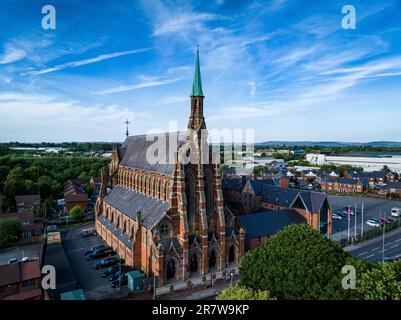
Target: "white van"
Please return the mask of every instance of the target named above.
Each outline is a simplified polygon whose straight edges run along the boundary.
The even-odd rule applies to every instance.
[[[391,211],[391,216],[395,217],[399,217],[400,215],[400,208],[392,208]]]

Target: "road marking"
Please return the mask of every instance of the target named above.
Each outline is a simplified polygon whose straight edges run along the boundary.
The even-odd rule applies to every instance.
[[[392,245],[391,249],[399,246],[399,244],[397,244],[393,246]]]
[[[369,252],[370,251],[366,251],[364,252],[359,254],[358,256],[361,256]]]
[[[401,241],[401,237],[400,239],[395,240],[395,242],[397,242]]]
[[[369,251],[374,251],[375,250],[380,249],[380,247],[377,247],[372,249]]]
[[[375,254],[371,254],[371,255],[364,257],[367,259],[371,257],[375,256]]]
[[[393,244],[393,242],[389,242],[389,243],[383,245],[385,246]]]

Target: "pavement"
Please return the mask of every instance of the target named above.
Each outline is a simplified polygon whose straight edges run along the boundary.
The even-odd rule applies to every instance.
[[[366,198],[360,198],[348,196],[335,196],[329,195],[328,198],[334,212],[342,211],[343,208],[350,206],[353,208],[357,207],[357,211],[362,211],[362,202],[364,207],[363,222],[362,219],[362,214],[358,214],[355,216],[351,216],[350,223],[350,236],[355,235],[355,223],[356,225],[356,234],[360,235],[362,231],[362,224],[363,226],[363,231],[369,230],[373,227],[366,225],[366,221],[370,218],[380,219],[380,214],[387,217],[391,217],[390,212],[393,207],[401,207],[401,201],[392,201],[384,199]],[[333,219],[333,239],[338,241],[347,238],[348,228],[348,222],[346,217],[341,220]]]
[[[357,245],[345,247],[344,250],[348,252],[356,258],[363,259],[368,261],[374,263],[381,261],[383,257],[391,257],[401,253],[401,232],[400,228],[385,234],[383,242],[383,237],[377,237],[373,239],[363,242]]]
[[[79,236],[79,232],[84,228],[95,227],[93,222],[75,228],[67,232],[63,239],[63,247],[82,289],[83,289],[88,300],[117,299],[126,295],[129,289],[125,285],[121,288],[112,288],[108,279],[101,278],[102,270],[95,270],[92,265],[99,260],[91,261],[87,261],[84,255],[85,251],[94,246],[107,244],[98,236],[92,236],[85,238]]]

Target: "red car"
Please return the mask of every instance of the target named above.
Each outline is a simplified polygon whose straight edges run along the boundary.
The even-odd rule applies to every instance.
[[[388,220],[382,217],[381,219],[380,217],[380,222],[384,224],[391,224],[391,221]]]

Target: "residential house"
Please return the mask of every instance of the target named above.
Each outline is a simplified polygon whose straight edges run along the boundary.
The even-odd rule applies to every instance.
[[[388,172],[385,177],[385,182],[387,183],[394,182],[398,182],[398,178],[399,178],[397,173],[395,172]]]
[[[20,212],[8,213],[0,215],[0,219],[15,219],[21,222],[22,226],[22,233],[20,243],[27,243],[32,242],[41,241],[44,225],[42,219],[38,219],[34,217],[33,211],[23,211],[25,212]]]
[[[44,298],[41,286],[41,277],[40,260],[33,260],[33,261],[13,263],[13,264],[0,265],[0,300],[42,300]]]
[[[85,211],[88,209],[88,201],[89,203],[88,195],[84,191],[84,181],[81,179],[72,179],[64,183],[64,211],[67,212],[77,205],[81,206]]]
[[[31,211],[35,213],[36,213],[39,208],[40,200],[41,200],[40,195],[36,194],[38,195],[19,195],[15,196],[16,208],[18,212]]]
[[[400,197],[401,197],[401,182],[389,182],[387,185],[387,193],[390,194],[394,195],[394,194]]]
[[[324,178],[322,182],[321,181],[322,190],[324,191],[328,191],[344,193],[362,193],[366,191],[366,186],[367,184],[364,179],[358,179],[340,178],[336,179],[330,178]]]

